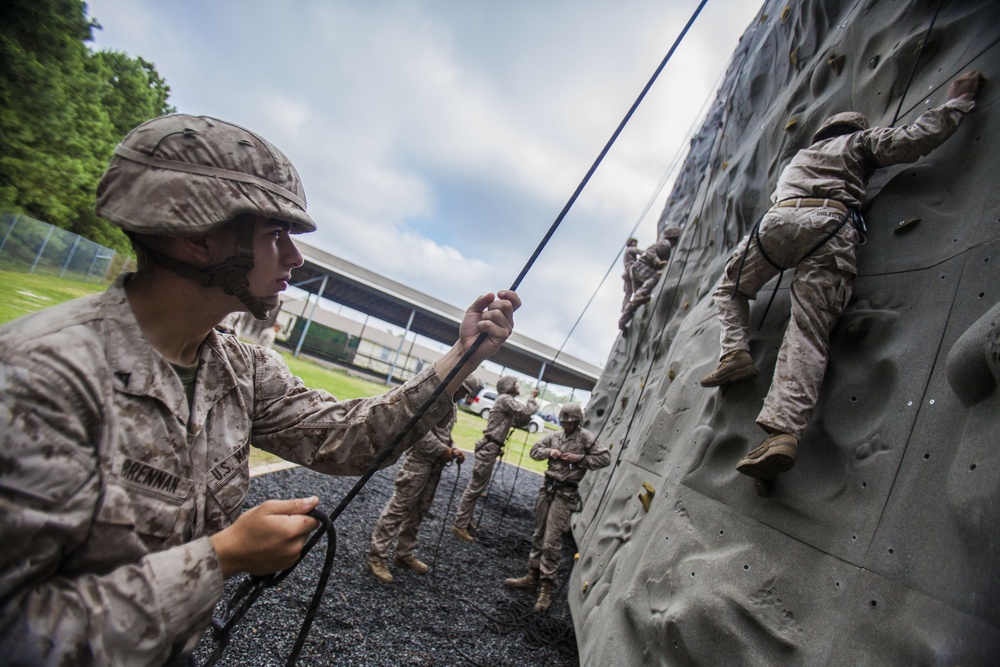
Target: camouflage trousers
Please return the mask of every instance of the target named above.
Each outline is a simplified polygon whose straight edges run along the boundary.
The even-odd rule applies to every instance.
[[[659,281],[660,271],[653,268],[644,262],[638,262],[632,269],[632,282],[634,289],[633,302],[650,298],[653,291]]]
[[[495,464],[496,460],[501,453],[501,446],[493,440],[483,438],[475,444],[475,456],[471,478],[463,494],[458,508],[454,525],[467,531],[471,523],[476,502],[488,486]]]
[[[562,536],[569,530],[571,512],[575,509],[578,502],[577,492],[550,491],[543,485],[536,500],[535,509],[535,524],[528,564],[529,570],[537,569],[541,580],[555,581],[561,561],[562,551]]]
[[[380,515],[372,534],[369,557],[386,561],[392,540],[398,538],[394,556],[402,558],[414,555],[418,546],[417,535],[421,523],[432,504],[444,465],[442,461],[429,461],[410,456],[396,475],[394,493]]]
[[[833,237],[809,254],[841,221],[843,214],[834,208],[777,208],[768,212],[760,223],[760,240],[768,257],[780,266],[795,269],[791,287],[791,316],[782,340],[772,381],[757,423],[766,430],[787,433],[800,438],[816,405],[827,363],[830,332],[849,301],[856,272],[855,255],[858,234],[851,224],[845,224]],[[713,295],[721,325],[721,354],[749,349],[749,299],[754,299],[760,289],[779,272],[763,255],[752,236],[747,236],[729,259],[722,278]],[[746,258],[739,280],[739,291],[733,295],[741,259],[746,252]]]
[[[624,297],[622,305],[622,311],[624,312],[627,308],[631,300],[634,289],[630,271],[625,271],[622,275],[623,283]]]

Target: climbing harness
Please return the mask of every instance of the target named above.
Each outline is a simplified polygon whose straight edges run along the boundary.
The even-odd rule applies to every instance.
[[[369,468],[358,480],[325,521],[320,520],[325,529],[317,531],[303,549],[299,562],[323,532],[330,532],[326,563],[301,631],[288,664],[293,665],[304,642],[323,593],[336,550],[334,523],[372,477],[377,472],[479,349],[488,336],[482,331],[459,360],[392,440],[378,455]],[[534,250],[509,289],[515,292],[557,229],[652,86],[709,0],[701,1],[664,57],[567,202]],[[220,658],[233,627],[266,588],[280,582],[295,566],[280,573],[258,578],[270,583],[253,582],[241,584],[226,609],[235,609],[219,622],[221,628],[212,632],[219,633],[220,644],[207,664],[212,665]]]
[[[837,225],[819,242],[812,247],[799,261],[803,261],[828,242],[850,221],[861,237],[863,243],[867,229],[860,211],[833,200],[800,198],[785,200],[776,204],[773,208],[786,207],[800,205],[810,207],[827,206],[841,210],[843,214]],[[778,279],[765,308],[757,329],[761,329],[782,281],[784,271],[791,267],[784,267],[775,262],[767,253],[761,240],[759,228],[767,212],[755,222],[741,256],[733,289],[730,299],[734,299],[738,293],[739,285],[747,256],[751,250],[750,237],[754,242],[762,257],[773,267],[778,271]]]
[[[220,659],[228,644],[233,628],[244,616],[250,607],[265,590],[275,586],[285,579],[306,556],[324,534],[329,533],[326,556],[316,588],[294,646],[288,658],[287,665],[294,665],[304,644],[327,584],[336,552],[336,532],[331,519],[321,511],[314,509],[307,514],[320,521],[320,526],[311,536],[304,546],[296,563],[285,570],[265,576],[247,575],[237,586],[227,603],[220,617],[213,618],[210,630],[217,646],[204,664],[207,667],[214,665]]]

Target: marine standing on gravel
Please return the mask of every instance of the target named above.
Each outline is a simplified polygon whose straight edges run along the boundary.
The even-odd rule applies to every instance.
[[[782,269],[796,267],[791,289],[791,317],[782,342],[770,388],[756,421],[770,436],[738,463],[737,471],[768,482],[794,465],[798,443],[815,406],[828,359],[829,334],[850,298],[856,269],[855,246],[863,240],[863,223],[855,215],[865,199],[867,182],[878,168],[915,161],[947,140],[973,106],[981,81],[981,73],[972,70],[951,83],[948,103],[923,113],[912,125],[896,128],[871,127],[862,114],[848,111],[827,118],[813,137],[811,145],[799,151],[782,173],[771,201],[776,202],[760,221],[755,241],[748,234],[730,258],[713,296],[721,325],[721,359],[717,369],[701,380],[702,386],[713,387],[756,376],[757,370],[749,352],[748,328],[749,304],[763,285]]]
[[[513,292],[483,295],[465,312],[457,343],[438,363],[383,396],[345,401],[302,385],[277,353],[214,330],[229,313],[245,310],[264,320],[303,259],[289,234],[315,231],[297,172],[282,152],[255,133],[217,119],[172,114],[140,125],[119,144],[98,187],[97,214],[126,230],[138,255],[137,272],[120,276],[104,293],[71,301],[0,327],[0,652],[6,665],[154,665],[185,661],[209,623],[227,577],[238,572],[264,575],[293,566],[317,521],[306,515],[318,505],[318,498],[271,500],[244,512],[250,444],[323,473],[361,475],[429,397],[481,331],[488,339],[437,399],[399,448],[399,454],[454,409],[449,397],[482,360],[492,355],[509,335],[518,298]]]
[[[515,398],[520,391],[516,378],[512,376],[503,376],[497,383],[498,396],[490,412],[488,422],[482,437],[475,445],[475,458],[471,478],[462,496],[451,531],[455,536],[472,543],[473,538],[469,531],[476,502],[485,490],[491,477],[496,459],[502,455],[505,442],[512,427],[528,424],[532,415],[538,410],[539,404],[535,399],[538,394],[537,389],[533,390],[527,404],[523,404]]]
[[[598,442],[593,434],[580,426],[583,420],[583,412],[578,404],[571,403],[562,406],[559,416],[562,432],[548,434],[532,447],[530,455],[534,460],[549,460],[548,468],[535,505],[535,525],[528,562],[528,572],[524,577],[505,579],[505,586],[539,592],[534,610],[545,612],[551,604],[551,596],[561,560],[562,537],[570,528],[570,515],[579,504],[578,485],[588,470],[602,468],[610,465],[610,452]]]
[[[637,246],[638,242],[636,238],[629,238],[623,253],[623,260],[624,270],[622,276],[623,281],[624,297],[621,311],[625,311],[632,297],[634,286],[632,278],[631,270],[641,252]]]
[[[415,553],[418,546],[417,535],[420,525],[431,506],[440,480],[443,468],[453,460],[464,463],[465,453],[453,445],[452,432],[458,415],[453,404],[450,414],[432,429],[409,450],[396,477],[394,493],[378,518],[372,534],[366,567],[376,578],[385,583],[390,583],[394,580],[388,568],[388,552],[393,540],[397,541],[394,557],[394,564],[422,574],[429,570],[428,566],[417,558]],[[456,402],[469,395],[476,395],[483,385],[471,375],[453,397]]]
[[[642,305],[649,302],[652,292],[659,280],[661,270],[666,266],[673,247],[681,231],[679,227],[673,226],[664,230],[663,236],[644,250],[631,267],[632,286],[636,289],[631,299],[625,306],[619,322],[619,329],[624,332],[633,318],[635,312]]]

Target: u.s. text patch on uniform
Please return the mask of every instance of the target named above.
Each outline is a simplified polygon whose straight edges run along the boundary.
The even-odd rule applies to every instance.
[[[247,442],[213,468],[210,472],[208,482],[208,486],[209,490],[215,493],[219,487],[223,485],[230,480],[233,476],[244,468],[249,457],[249,442]]]

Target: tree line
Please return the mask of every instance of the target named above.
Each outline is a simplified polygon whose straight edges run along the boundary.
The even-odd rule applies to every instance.
[[[121,251],[132,252],[126,239],[119,229],[96,216],[94,209],[96,186],[117,144],[128,131],[145,120],[176,111],[168,103],[170,88],[151,62],[116,51],[94,51],[88,44],[101,25],[87,15],[86,3],[81,0],[4,0],[0,16],[0,212],[24,213]]]

